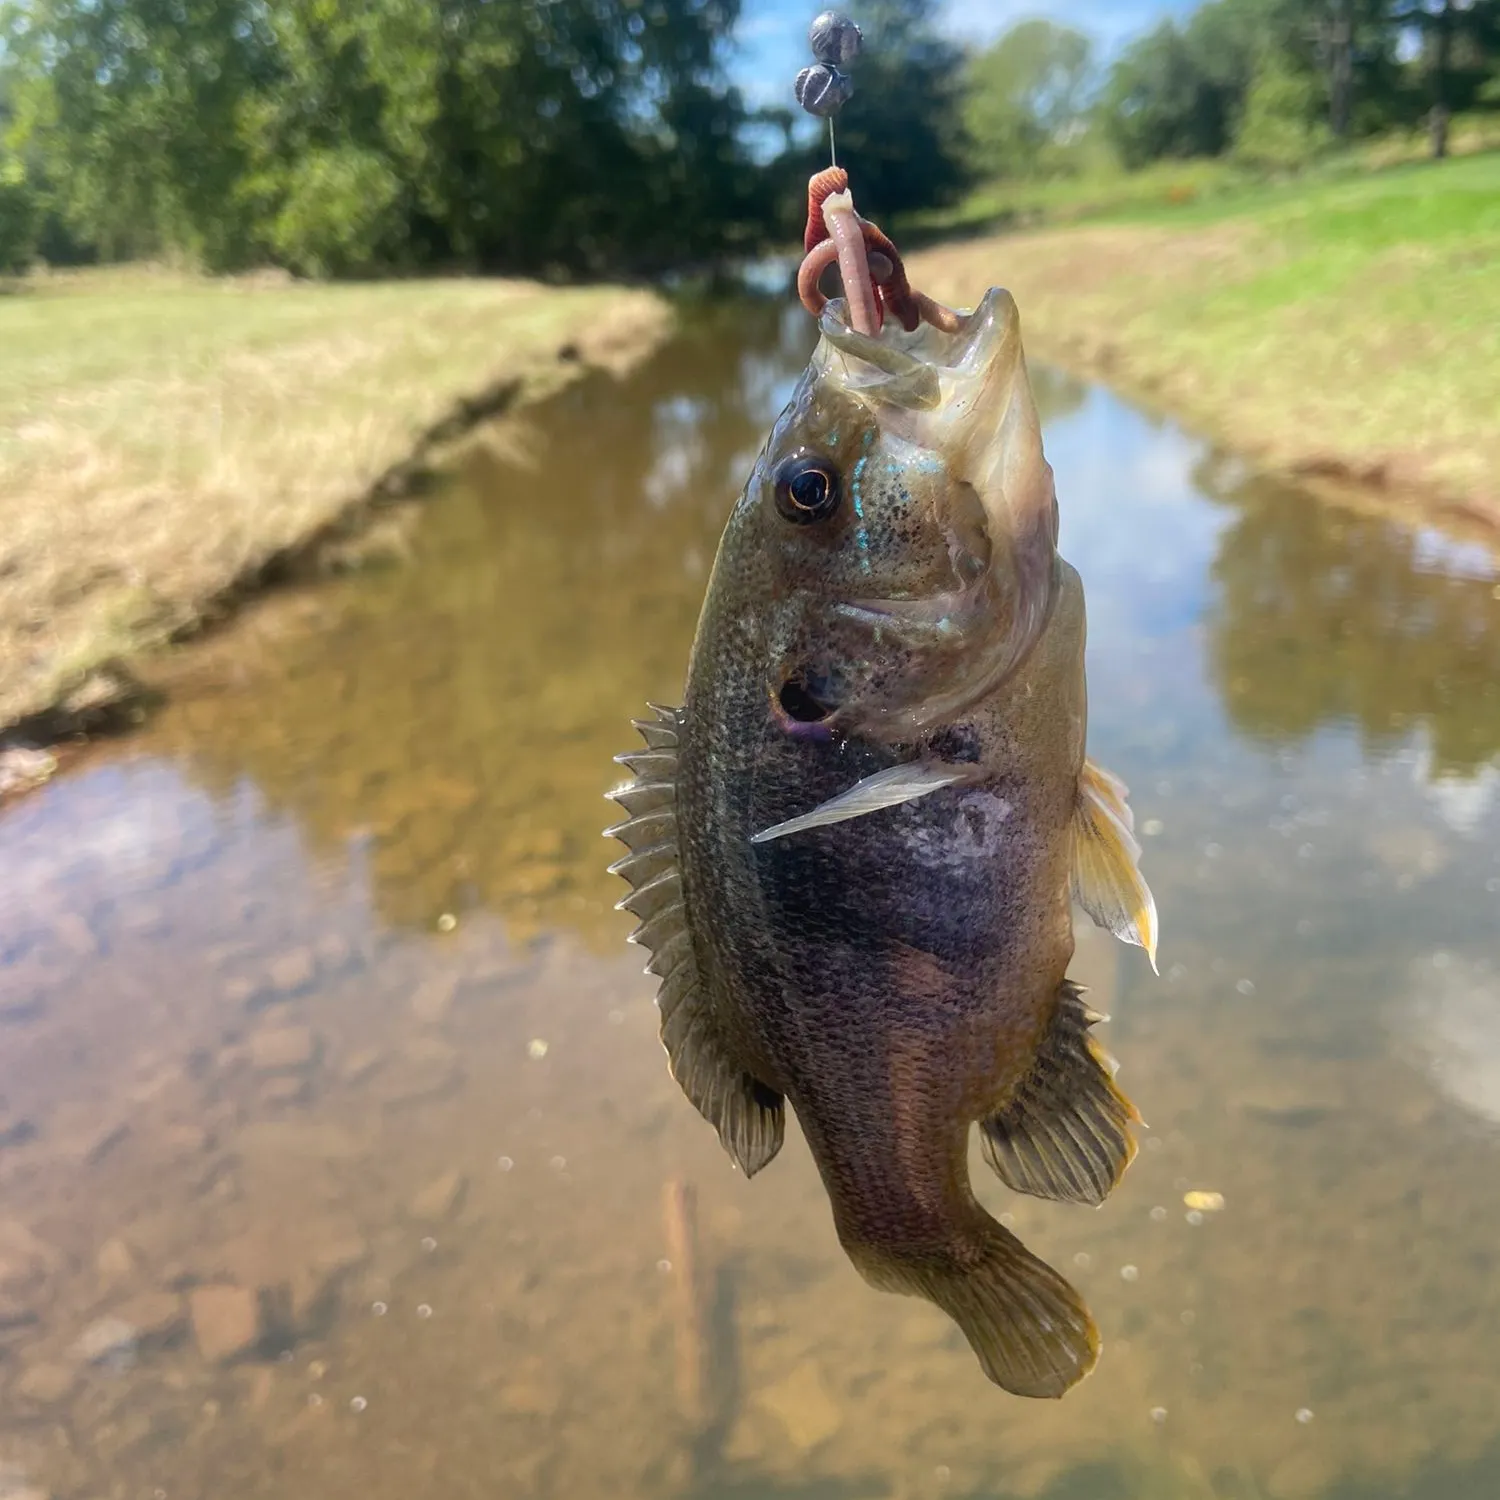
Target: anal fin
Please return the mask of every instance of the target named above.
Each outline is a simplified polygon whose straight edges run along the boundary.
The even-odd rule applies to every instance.
[[[684,904],[676,825],[676,763],[681,711],[652,705],[655,718],[635,723],[649,748],[617,758],[636,774],[610,794],[630,816],[605,832],[625,844],[629,852],[609,868],[631,883],[631,893],[618,904],[642,919],[632,938],[652,954],[649,971],[661,977],[658,998],[662,1042],[667,1052],[670,1071],[696,1109],[714,1126],[728,1154],[749,1177],[773,1160],[784,1140],[784,1098],[737,1064],[723,1038],[699,975]]]
[[[1079,784],[1072,829],[1072,894],[1095,922],[1122,940],[1144,947],[1155,970],[1158,927],[1155,901],[1138,868],[1140,847],[1133,835],[1133,818],[1126,799],[1128,790],[1114,775],[1089,761],[1085,761]]]
[[[1064,980],[1054,1016],[1030,1072],[1003,1110],[980,1123],[984,1156],[1005,1184],[1016,1191],[1047,1199],[1095,1205],[1101,1204],[1126,1170],[1138,1149],[1128,1127],[1141,1119],[1133,1104],[1115,1085],[1110,1068],[1089,1037],[1089,1028],[1096,1019],[1083,1003],[1080,988]]]

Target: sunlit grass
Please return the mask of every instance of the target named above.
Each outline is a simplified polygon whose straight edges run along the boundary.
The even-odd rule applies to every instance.
[[[1294,203],[1319,186],[1370,179],[1393,167],[1425,165],[1430,147],[1425,131],[1396,132],[1313,160],[1295,174],[1275,176],[1246,168],[1231,158],[1159,161],[1140,171],[1126,173],[1105,159],[1075,176],[983,183],[952,208],[914,216],[900,228],[924,236],[1097,221],[1188,223],[1273,209],[1277,204]],[[1500,151],[1500,115],[1458,117],[1449,134],[1453,161]]]
[[[122,270],[35,278],[0,294],[0,726],[46,706],[93,665],[190,624],[206,602],[354,507],[461,404],[520,382],[536,393],[569,368],[556,357],[566,345],[599,364],[650,343],[664,324],[663,306],[650,296],[607,289],[550,290],[524,282],[452,280],[328,286],[265,278],[207,280],[162,271]]]

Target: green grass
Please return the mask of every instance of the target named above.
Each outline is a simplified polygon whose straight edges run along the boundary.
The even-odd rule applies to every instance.
[[[953,208],[913,216],[900,225],[902,232],[923,239],[1006,229],[1107,221],[1114,222],[1193,224],[1294,201],[1324,186],[1367,178],[1393,167],[1426,164],[1426,133],[1417,131],[1386,136],[1312,161],[1300,173],[1271,178],[1226,158],[1160,162],[1130,174],[1106,163],[1075,176],[1032,181],[995,182],[981,185]],[[1459,118],[1452,127],[1451,146],[1455,160],[1500,150],[1500,114]]]
[[[651,296],[606,288],[549,290],[531,283],[458,279],[333,286],[257,277],[212,280],[143,269],[35,277],[2,289],[0,308],[0,727],[52,705],[96,665],[194,623],[204,605],[346,515],[469,403],[513,386],[536,395],[579,366],[558,360],[559,349],[573,345],[586,362],[607,363],[651,344],[665,324],[664,306]]]
[[[1500,153],[1368,171],[1327,173],[1275,184],[1246,184],[1170,207],[1157,205],[1076,227],[961,241],[912,258],[917,282],[936,295],[967,302],[993,280],[1015,289],[1030,343],[1038,352],[1097,371],[1154,398],[1230,444],[1286,468],[1364,477],[1500,515]]]

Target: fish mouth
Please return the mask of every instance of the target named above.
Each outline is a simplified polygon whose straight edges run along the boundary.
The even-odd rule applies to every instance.
[[[903,731],[946,722],[1018,670],[1046,629],[1059,585],[1057,501],[1052,472],[1043,452],[1040,424],[1027,378],[1017,308],[1009,292],[992,286],[972,312],[961,315],[952,333],[925,322],[909,333],[890,319],[875,337],[850,328],[843,304],[830,301],[822,312],[815,366],[819,375],[870,406],[884,436],[943,456],[952,480],[972,496],[958,515],[964,526],[950,537],[957,588],[922,599],[859,599],[846,604],[843,614],[861,626],[899,633],[910,648],[935,648],[944,656],[964,655],[963,669],[919,704],[886,713],[883,723]],[[974,577],[965,554],[986,559],[983,575]]]
[[[974,403],[963,398],[976,387],[987,384],[991,370],[1010,364],[1003,357],[1018,344],[1018,321],[1012,297],[1002,289],[990,288],[976,308],[959,314],[957,329],[948,333],[926,322],[910,333],[889,318],[878,335],[862,334],[850,325],[847,303],[841,299],[828,302],[819,318],[819,330],[827,349],[845,357],[840,375],[843,385],[873,400],[914,412],[931,412],[955,399],[966,408]]]

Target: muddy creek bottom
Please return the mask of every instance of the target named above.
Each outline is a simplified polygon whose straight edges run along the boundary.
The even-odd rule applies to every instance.
[[[975,1158],[976,1190],[1089,1299],[1105,1338],[1099,1370],[1062,1403],[1022,1403],[987,1385],[957,1331],[930,1306],[869,1291],[844,1260],[801,1138],[752,1184],[740,1178],[665,1073],[647,981],[605,867],[611,761],[647,697],[675,701],[712,552],[733,496],[808,350],[804,320],[750,304],[697,323],[625,385],[593,380],[479,449],[423,514],[403,564],[276,600],[175,665],[170,703],[139,736],[105,747],[0,818],[0,1491],[11,1500],[467,1496],[1152,1500],[1324,1496],[1345,1500],[1474,1500],[1500,1492],[1500,967],[1495,753],[1500,746],[1500,574],[1483,546],[1277,490],[1101,392],[1037,373],[1071,558],[1090,597],[1091,753],[1128,781],[1163,924],[1161,975],[1080,923],[1077,966],[1149,1130],[1125,1182],[1100,1212],[1010,1197]]]

